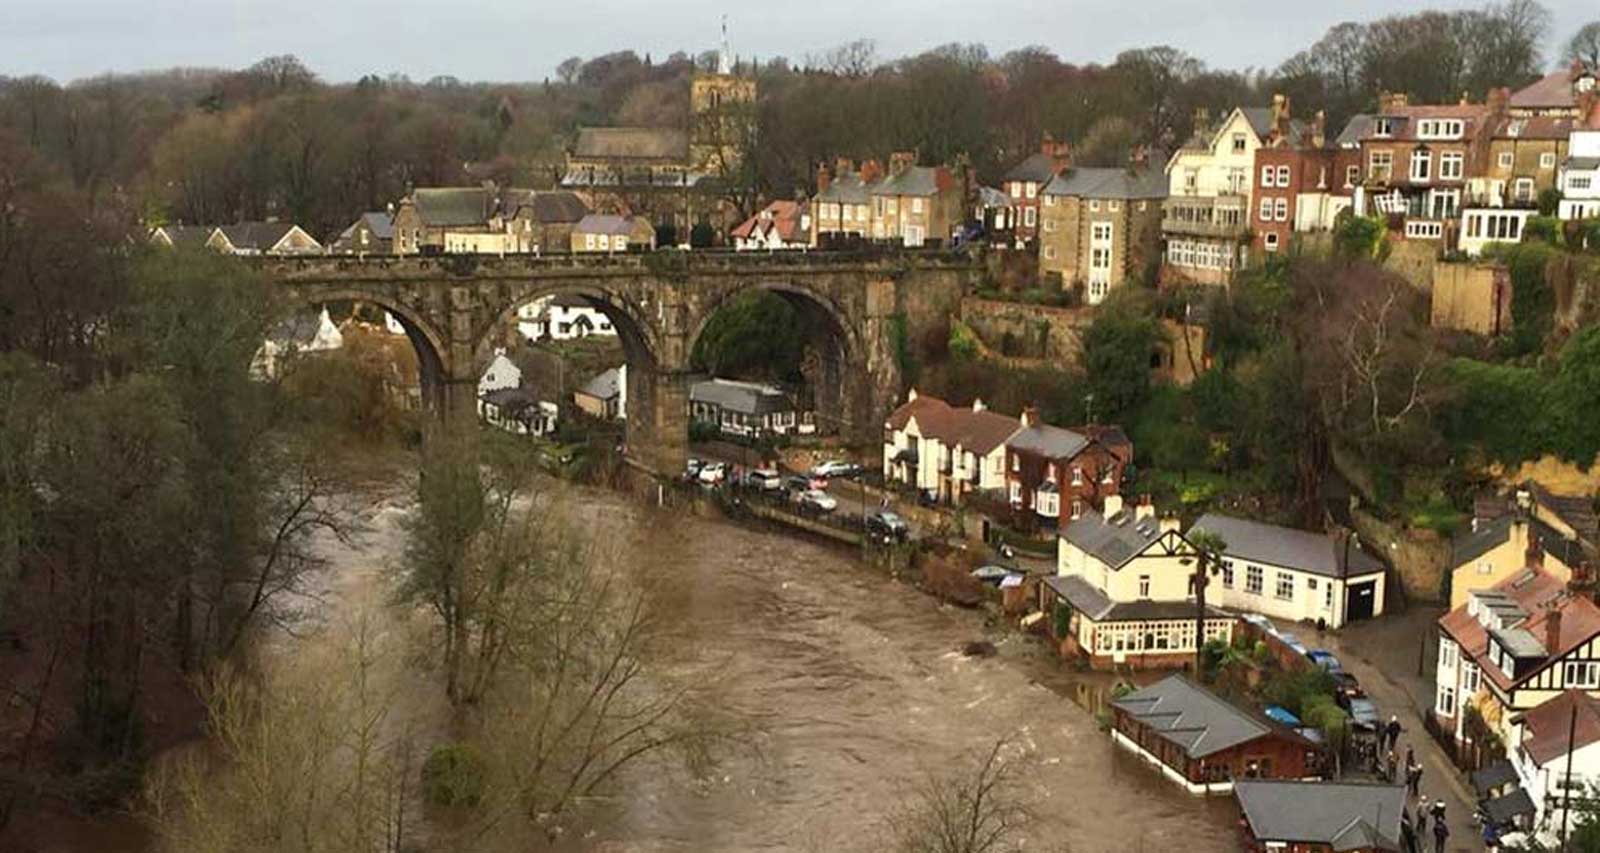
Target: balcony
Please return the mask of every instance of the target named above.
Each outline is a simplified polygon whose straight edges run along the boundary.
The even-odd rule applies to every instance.
[[[1249,218],[1245,196],[1232,194],[1212,197],[1194,196],[1169,197],[1163,204],[1163,233],[1225,239],[1243,238],[1249,229]]]

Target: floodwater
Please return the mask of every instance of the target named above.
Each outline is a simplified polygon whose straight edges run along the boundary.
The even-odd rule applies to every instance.
[[[580,488],[571,503],[595,534],[637,570],[661,580],[669,613],[678,626],[668,658],[678,674],[712,686],[724,710],[752,733],[723,755],[709,778],[695,779],[675,767],[636,766],[555,845],[559,852],[654,853],[661,851],[883,851],[883,822],[931,774],[946,775],[971,766],[973,755],[1005,737],[1021,769],[1019,798],[1033,813],[1023,850],[1082,853],[1109,851],[1210,853],[1238,849],[1232,800],[1188,796],[1111,741],[1085,707],[1104,702],[1105,681],[1073,673],[1033,639],[987,624],[984,613],[949,607],[862,564],[858,550],[779,531],[644,507],[617,493]],[[398,479],[368,485],[351,542],[322,541],[329,566],[316,601],[327,622],[387,601],[387,570],[401,555],[408,488]],[[438,686],[417,678],[416,714],[437,715]],[[975,639],[990,639],[999,649],[993,658],[967,658],[959,650]],[[268,645],[291,655],[296,638],[279,636]]]

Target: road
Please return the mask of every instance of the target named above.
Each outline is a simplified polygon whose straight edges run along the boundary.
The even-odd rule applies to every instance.
[[[1480,830],[1470,821],[1476,801],[1465,778],[1456,770],[1447,754],[1424,729],[1422,715],[1431,711],[1433,694],[1432,678],[1417,675],[1419,647],[1432,636],[1433,623],[1443,611],[1436,607],[1417,605],[1404,612],[1350,625],[1338,632],[1302,635],[1305,641],[1335,651],[1347,671],[1355,675],[1380,710],[1385,721],[1391,713],[1399,718],[1403,729],[1399,754],[1403,757],[1406,745],[1413,746],[1424,769],[1420,790],[1431,799],[1443,799],[1446,803],[1447,822],[1451,830],[1448,851],[1483,851]],[[1432,673],[1434,644],[1428,641],[1423,671]],[[1426,849],[1432,851],[1433,840],[1429,837]]]

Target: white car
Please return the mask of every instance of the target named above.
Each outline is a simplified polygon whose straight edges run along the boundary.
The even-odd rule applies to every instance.
[[[802,508],[812,507],[822,512],[832,512],[838,507],[838,501],[834,497],[823,491],[812,489],[801,493],[796,500]]]
[[[699,470],[697,478],[701,484],[714,485],[723,482],[726,472],[726,467],[724,463],[716,462],[706,464]]]
[[[812,468],[810,474],[815,477],[829,478],[838,477],[848,477],[857,470],[857,466],[838,460],[829,460],[821,463]]]
[[[783,481],[778,471],[770,469],[758,469],[748,472],[746,479],[746,484],[767,491],[776,491],[782,489]]]

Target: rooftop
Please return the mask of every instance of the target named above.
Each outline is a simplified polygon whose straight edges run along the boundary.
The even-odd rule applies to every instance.
[[[1208,513],[1197,520],[1192,529],[1216,533],[1226,544],[1225,552],[1228,556],[1281,567],[1297,569],[1328,577],[1343,578],[1382,572],[1384,565],[1360,548],[1354,540],[1342,540],[1326,533],[1316,533],[1213,513]]]
[[[1274,731],[1273,725],[1233,705],[1182,676],[1175,674],[1114,701],[1112,705],[1154,730],[1159,736],[1177,745],[1191,758],[1199,759],[1270,734]]]
[[[1061,529],[1059,536],[1099,560],[1112,570],[1117,569],[1148,548],[1161,534],[1159,522],[1156,518],[1135,519],[1133,513],[1125,509],[1107,519],[1094,509],[1086,509],[1078,518],[1069,520]]]
[[[694,383],[690,389],[690,402],[702,402],[743,414],[761,414],[794,410],[795,405],[791,397],[780,388],[759,383],[714,378],[709,380]]]
[[[621,385],[621,368],[613,367],[602,372],[591,379],[581,389],[581,393],[602,400],[608,400],[619,396]]]
[[[571,155],[577,159],[656,161],[682,161],[688,159],[688,136],[682,129],[643,127],[584,127],[580,129]]]
[[[1168,194],[1168,178],[1160,169],[1146,168],[1132,173],[1127,168],[1106,167],[1084,167],[1071,169],[1057,176],[1042,191],[1048,195],[1112,199],[1164,199]]]
[[[921,435],[937,439],[949,447],[958,446],[977,455],[986,455],[1002,445],[1020,429],[1020,422],[1015,418],[986,410],[976,410],[971,407],[955,407],[938,398],[927,395],[918,395],[889,414],[887,424],[890,429],[903,430],[914,416]]]
[[[1523,650],[1531,657],[1544,658],[1547,665],[1600,633],[1600,609],[1588,597],[1571,595],[1560,580],[1545,572],[1529,568],[1515,574],[1485,592],[1474,593],[1473,599],[1440,618],[1439,625],[1460,647],[1462,654],[1478,664],[1483,675],[1503,691],[1537,674],[1545,665],[1520,670],[1515,681],[1486,658],[1491,630],[1473,611],[1485,606],[1491,607],[1502,620],[1494,635],[1520,656]],[[1552,639],[1549,622],[1550,613],[1561,612],[1557,634]],[[1533,651],[1529,638],[1540,647],[1538,652]]]
[[[1401,818],[1406,802],[1406,790],[1403,786],[1350,782],[1320,782],[1245,779],[1234,782],[1235,796],[1255,838],[1260,841],[1328,845],[1335,851],[1380,849],[1401,850]]]
[[[1052,459],[1068,459],[1082,451],[1089,443],[1089,438],[1081,433],[1047,424],[1035,423],[1018,431],[1006,441],[1008,447]]]
[[[1522,714],[1523,732],[1520,747],[1538,766],[1545,766],[1567,754],[1570,730],[1572,748],[1581,748],[1600,740],[1600,700],[1582,691],[1570,689]]]

